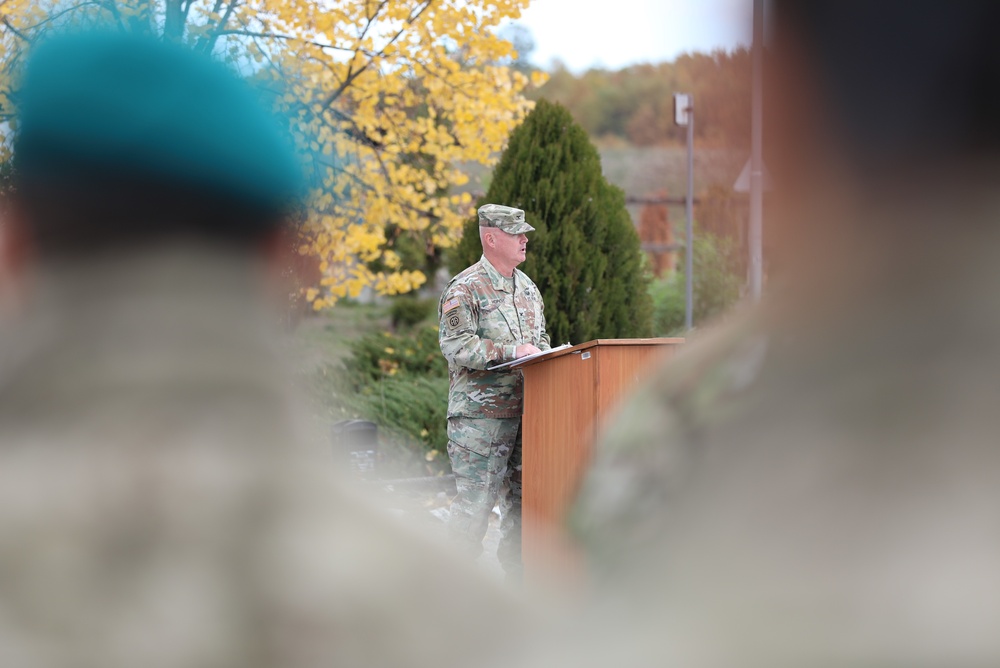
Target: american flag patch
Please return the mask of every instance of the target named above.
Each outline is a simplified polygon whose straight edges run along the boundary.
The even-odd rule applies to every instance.
[[[442,309],[442,313],[446,313],[453,309],[459,307],[460,303],[458,299],[451,299],[443,305]]]

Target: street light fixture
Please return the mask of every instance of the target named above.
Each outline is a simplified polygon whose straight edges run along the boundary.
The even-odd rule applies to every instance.
[[[686,210],[686,234],[685,281],[686,285],[685,308],[685,329],[690,330],[693,326],[693,150],[694,108],[693,95],[686,93],[674,93],[674,107],[675,123],[679,126],[687,128],[687,175]]]

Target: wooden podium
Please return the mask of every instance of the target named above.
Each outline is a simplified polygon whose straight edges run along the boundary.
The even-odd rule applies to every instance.
[[[572,570],[573,552],[563,533],[563,522],[591,458],[593,437],[603,429],[622,399],[635,389],[643,378],[676,352],[684,338],[654,338],[650,339],[597,339],[516,366],[524,373],[524,412],[522,425],[522,550],[526,579],[545,572]]]

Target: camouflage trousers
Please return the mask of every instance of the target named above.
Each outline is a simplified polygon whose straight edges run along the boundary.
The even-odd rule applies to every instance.
[[[455,476],[458,493],[452,503],[447,532],[474,557],[482,553],[482,542],[487,532],[490,514],[499,500],[501,513],[501,537],[496,556],[509,576],[519,577],[521,572],[521,418],[500,419],[453,417],[448,419],[448,451]]]

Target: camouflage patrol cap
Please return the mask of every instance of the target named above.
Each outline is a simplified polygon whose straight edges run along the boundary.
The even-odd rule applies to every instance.
[[[533,227],[525,221],[523,210],[498,204],[486,204],[478,208],[479,223],[480,227],[490,227],[497,228],[509,234],[518,234],[535,231]]]

